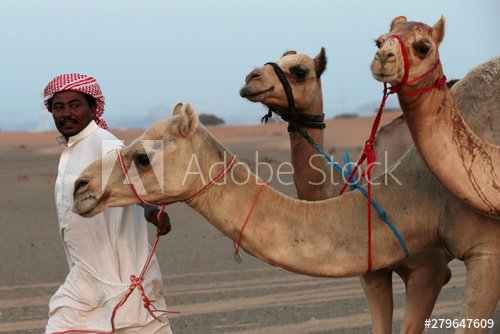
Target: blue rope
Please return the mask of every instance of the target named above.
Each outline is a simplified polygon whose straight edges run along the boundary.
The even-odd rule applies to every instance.
[[[372,197],[370,201],[372,205],[375,209],[380,218],[384,220],[384,221],[389,227],[399,242],[406,256],[410,255],[409,251],[403,239],[399,233],[396,228],[390,221],[386,213],[378,204]],[[343,169],[324,152],[317,144],[312,145],[314,149],[327,159],[328,162],[334,169],[345,177],[348,178],[352,171],[352,167],[350,165],[351,161],[347,149],[344,154],[343,160],[349,170],[349,174]],[[348,184],[352,190],[358,189],[366,197],[368,197],[368,192],[362,187],[354,181],[350,180],[355,183]]]

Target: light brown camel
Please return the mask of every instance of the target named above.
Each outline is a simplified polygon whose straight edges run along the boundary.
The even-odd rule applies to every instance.
[[[491,125],[484,123],[472,130],[459,112],[449,91],[445,86],[439,86],[439,81],[444,77],[438,49],[444,37],[445,21],[443,17],[432,27],[422,23],[408,22],[405,16],[399,16],[392,21],[389,33],[381,35],[377,41],[379,49],[376,53],[371,66],[373,75],[377,80],[388,83],[394,86],[402,82],[405,71],[405,64],[402,48],[407,52],[408,76],[408,83],[398,91],[398,97],[416,146],[427,165],[443,185],[459,198],[485,214],[500,219],[500,146],[479,136]],[[484,75],[484,83],[476,89],[483,89],[489,85],[493,93],[491,98],[498,100],[500,91],[500,66],[497,62],[493,72]],[[492,119],[499,119],[500,109],[491,107],[489,111]],[[498,122],[492,132],[499,134]],[[429,90],[424,89],[438,86]]]
[[[321,82],[320,77],[326,67],[327,61],[325,51],[323,47],[320,52],[314,59],[304,54],[298,54],[291,50],[275,63],[284,71],[290,84],[294,98],[297,113],[323,117],[323,103]],[[295,131],[290,131],[289,135],[291,147],[291,162],[294,168],[294,181],[299,199],[320,200],[338,195],[339,188],[336,184],[341,182],[341,174],[335,174],[332,182],[324,182],[325,175],[330,175],[328,165],[325,159],[313,159],[314,168],[311,168],[310,157],[319,154],[306,140]],[[260,102],[286,116],[290,115],[288,101],[283,86],[278,79],[272,65],[266,65],[252,71],[246,78],[246,84],[240,91],[241,96],[253,102]],[[324,129],[308,128],[307,131],[310,137],[324,150]]]
[[[276,111],[286,119],[292,119],[291,112],[314,116],[320,119],[324,117],[321,78],[327,64],[326,53],[324,47],[314,59],[306,55],[291,51],[286,52],[276,63],[285,74],[291,88],[296,110],[291,111],[285,90],[274,68],[269,64],[255,69],[246,76],[245,83],[240,92],[241,96],[253,102],[259,102]],[[401,333],[420,333],[424,328],[424,322],[431,314],[441,287],[448,281],[450,274],[444,254],[438,250],[430,250],[411,256],[400,263],[394,269],[402,278],[406,285],[407,305]],[[343,184],[341,174],[336,172],[332,183],[324,176],[330,174],[332,167],[326,163],[326,159],[322,156],[296,131],[290,130],[291,159],[294,170],[294,180],[299,198],[310,201],[326,199],[337,195]],[[392,270],[385,268],[360,276],[370,309],[373,333],[391,333],[392,329],[393,298],[392,293]],[[377,157],[387,156],[388,166],[397,160],[414,144],[404,119],[400,117],[380,129],[376,137],[375,148]],[[309,136],[324,150],[324,129],[304,127]],[[371,174],[375,176],[384,172],[384,168],[377,164]]]
[[[362,275],[366,272],[368,254],[367,235],[359,232],[366,231],[366,200],[360,192],[349,192],[335,198],[316,202],[308,202],[290,198],[263,184],[244,164],[236,163],[221,180],[187,203],[228,237],[237,242],[248,211],[254,206],[241,239],[241,246],[248,252],[264,261],[291,271],[312,276],[341,277]],[[401,182],[416,191],[409,192],[392,180],[373,188],[374,197],[390,212],[394,223],[404,237],[412,255],[430,248],[439,248],[465,261],[467,273],[464,304],[460,317],[466,319],[490,319],[500,297],[500,226],[497,221],[480,214],[463,204],[446,190],[427,169],[414,148],[401,159],[401,167],[394,172]],[[157,122],[121,151],[125,166],[134,162],[136,173],[131,182],[141,183],[145,190],[141,197],[150,202],[168,202],[186,199],[204,187],[209,180],[227,165],[232,155],[199,123],[197,115],[190,104],[176,106],[173,117]],[[127,206],[140,201],[126,181],[115,154],[108,154],[85,169],[75,183],[73,210],[83,216],[92,216],[111,206]],[[404,259],[405,255],[392,233],[379,218],[375,216],[373,227],[373,270],[395,266]],[[457,332],[482,332],[478,329],[459,328]],[[434,205],[435,198],[441,199],[441,205]],[[197,168],[193,171],[191,166],[195,159]],[[156,176],[158,171],[162,177],[160,184]],[[145,141],[157,144],[145,147]],[[403,198],[408,205],[398,205]],[[431,218],[422,221],[422,215]],[[256,202],[256,194],[262,192]],[[420,196],[424,193],[435,195]]]

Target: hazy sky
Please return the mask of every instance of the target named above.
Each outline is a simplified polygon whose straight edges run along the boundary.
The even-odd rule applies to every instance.
[[[99,81],[106,98],[106,110],[104,117],[112,127],[121,119],[146,116],[152,112],[166,106],[170,109],[177,102],[191,102],[198,112],[217,114],[229,123],[257,123],[266,108],[242,99],[238,93],[248,72],[266,62],[278,59],[284,51],[292,49],[314,56],[325,46],[329,62],[323,80],[325,114],[330,117],[342,112],[361,112],[363,104],[380,101],[382,85],[371,77],[369,65],[376,49],[373,40],[388,29],[391,20],[397,15],[406,15],[408,19],[433,25],[443,14],[446,19],[446,35],[440,50],[441,58],[447,78],[460,78],[471,68],[500,53],[500,0],[423,0],[403,1],[312,0],[306,1],[284,0],[212,0],[166,0],[162,1],[96,0],[77,1],[61,0],[0,0],[0,93],[0,129],[35,128],[53,122],[41,103],[43,87],[57,74],[76,72],[92,75]]]

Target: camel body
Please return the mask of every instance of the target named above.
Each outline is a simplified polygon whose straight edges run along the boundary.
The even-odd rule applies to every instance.
[[[444,188],[427,169],[414,148],[401,159],[401,168],[394,172],[401,182],[417,191],[408,193],[397,182],[390,182],[372,187],[374,196],[390,214],[392,220],[404,238],[412,255],[428,249],[438,248],[465,262],[467,271],[466,291],[461,318],[490,319],[500,297],[500,225],[494,220],[478,213],[464,205]],[[246,251],[267,262],[297,273],[315,276],[336,277],[357,276],[366,273],[368,250],[366,232],[366,199],[358,192],[351,192],[335,198],[316,202],[309,202],[293,199],[267,186],[261,194],[244,231],[241,244]],[[137,175],[132,177],[133,182],[141,182],[146,191],[141,197],[150,202],[169,202],[185,199],[203,187],[214,174],[225,166],[231,155],[198,121],[197,115],[188,103],[174,108],[174,117],[157,122],[123,150],[122,155],[126,165],[135,164]],[[188,204],[233,241],[238,241],[244,219],[263,183],[244,164],[235,164],[222,182],[214,185]],[[111,206],[127,206],[140,201],[127,183],[115,155],[110,154],[87,167],[75,183],[74,200],[74,211],[84,216],[92,216]],[[373,270],[395,266],[405,258],[405,254],[387,226],[376,216],[373,222]],[[156,177],[155,170],[160,164],[163,178],[161,185]],[[189,173],[193,159],[197,161],[199,173]],[[162,143],[145,149],[144,141]],[[441,206],[432,205],[434,198],[441,198]],[[458,329],[463,332],[473,332],[477,329]],[[421,197],[420,193],[430,193],[434,196]],[[402,197],[407,205],[400,205]],[[434,218],[423,220],[422,216]]]

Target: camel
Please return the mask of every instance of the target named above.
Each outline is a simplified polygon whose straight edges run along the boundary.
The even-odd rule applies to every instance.
[[[424,161],[440,182],[456,196],[479,211],[498,220],[500,216],[500,139],[498,123],[500,109],[491,107],[488,109],[491,119],[496,121],[495,128],[488,129],[492,124],[481,124],[472,129],[459,111],[449,90],[442,84],[445,79],[438,49],[444,37],[445,21],[443,16],[433,27],[417,22],[408,22],[405,16],[399,16],[392,21],[389,33],[381,35],[377,41],[378,49],[371,64],[372,73],[375,79],[398,87],[398,97],[414,142]],[[493,92],[484,103],[497,102],[500,90],[500,56],[489,62],[491,72],[484,72],[480,85],[468,95],[482,97],[481,89]],[[496,133],[496,143],[481,136],[485,132]],[[472,86],[461,88],[467,90]]]
[[[419,333],[424,329],[424,322],[431,314],[441,288],[449,279],[451,275],[444,254],[438,250],[430,250],[411,256],[393,268],[402,278],[406,285],[407,305],[401,332],[406,333],[414,332]],[[285,74],[290,85],[295,105],[294,114],[311,115],[320,121],[324,119],[321,77],[327,65],[326,50],[322,48],[315,58],[292,51],[285,52],[275,63]],[[321,155],[296,131],[290,128],[291,161],[294,168],[294,178],[298,198],[310,201],[321,200],[337,196],[343,184],[341,174],[336,172],[334,182],[325,181],[325,175],[329,175],[331,167]],[[284,88],[274,68],[269,63],[250,72],[245,79],[245,84],[240,91],[241,96],[253,102],[259,102],[274,110],[285,119],[291,119],[289,101]],[[393,304],[392,287],[392,270],[386,268],[361,275],[362,285],[365,291],[372,318],[373,333],[391,333]],[[376,137],[375,148],[377,156],[382,156],[387,152],[389,166],[401,157],[413,144],[409,131],[403,118],[399,117],[379,130]],[[324,152],[324,127],[311,128],[306,125],[303,129]],[[376,175],[384,172],[382,166],[376,164],[372,173]]]
[[[250,254],[262,260],[290,271],[311,276],[338,277],[358,276],[365,273],[368,256],[367,235],[358,232],[366,230],[366,200],[359,191],[349,192],[332,199],[310,202],[291,198],[273,189],[251,172],[245,164],[234,161],[235,157],[200,124],[196,113],[190,104],[178,104],[173,111],[173,116],[155,123],[130,144],[116,154],[109,154],[88,166],[75,182],[73,211],[87,218],[101,212],[107,207],[132,205],[141,201],[167,203],[189,199],[186,203]],[[467,273],[464,302],[461,313],[462,319],[490,319],[500,297],[500,225],[494,220],[471,209],[446,190],[428,170],[414,148],[401,158],[401,168],[394,172],[401,182],[416,191],[409,192],[392,180],[373,189],[373,195],[391,214],[394,223],[403,235],[412,254],[416,254],[427,249],[438,248],[465,262]],[[373,270],[395,266],[405,259],[405,254],[391,232],[379,218],[375,216],[373,227]],[[130,178],[130,182],[125,181],[125,170],[133,161],[136,172]],[[140,200],[131,186],[140,182],[144,188]],[[224,179],[220,179],[222,172],[217,173],[218,181],[207,186],[206,180],[211,180],[218,171],[225,171]],[[458,333],[477,333],[483,329],[459,328]],[[435,198],[441,199],[441,205],[433,205]],[[117,160],[118,153],[123,163],[123,170]],[[197,167],[193,173],[191,166],[194,160]],[[402,197],[408,205],[399,205]],[[435,194],[421,197],[422,193]],[[434,218],[422,220],[422,216]]]
[[[326,67],[327,62],[325,49],[323,47],[319,54],[313,59],[303,54],[298,54],[294,51],[289,51],[276,63],[286,74],[291,86],[297,114],[317,117],[317,123],[322,124],[324,116],[323,111],[323,103],[321,82],[320,78]],[[309,158],[319,153],[296,131],[289,131],[291,150],[291,162],[294,168],[294,173],[293,177],[299,198],[310,200],[320,200],[338,195],[339,188],[333,184],[339,184],[342,179],[339,173],[335,175],[334,183],[324,182],[324,176],[329,174],[330,167],[323,158],[312,161],[315,165],[312,169]],[[241,96],[253,102],[260,102],[273,109],[285,118],[290,114],[288,101],[282,84],[278,81],[274,68],[268,64],[254,70],[245,78],[246,84],[240,91]],[[306,129],[312,140],[324,150],[324,132],[322,128],[311,128]]]

